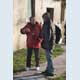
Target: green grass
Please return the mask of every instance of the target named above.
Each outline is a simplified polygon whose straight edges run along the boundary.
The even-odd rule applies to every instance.
[[[60,47],[62,46],[60,45],[55,45],[55,48],[53,50],[53,57],[56,57],[60,55],[64,52],[64,49]]]
[[[19,50],[15,52],[14,51],[13,58],[13,71],[14,73],[25,70],[25,65],[26,67],[25,63],[26,65],[26,49],[21,49]],[[58,56],[62,54],[64,51],[63,47],[62,49],[60,45],[56,45],[52,52],[52,56],[53,58]],[[40,49],[40,63],[42,63],[46,62],[46,60],[45,53],[43,49]],[[32,65],[33,67],[35,63],[34,54],[32,56]]]
[[[66,80],[66,76],[63,75],[63,76],[58,77],[51,80]]]

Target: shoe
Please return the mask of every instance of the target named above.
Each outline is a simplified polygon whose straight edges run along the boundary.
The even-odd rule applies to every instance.
[[[54,76],[54,74],[52,73],[48,73],[48,72],[43,75],[48,76]]]
[[[28,67],[27,66],[26,71],[30,71],[30,68]]]
[[[46,74],[47,72],[47,70],[46,70],[42,72],[42,74]]]
[[[40,69],[40,67],[36,67],[36,70],[39,71]]]

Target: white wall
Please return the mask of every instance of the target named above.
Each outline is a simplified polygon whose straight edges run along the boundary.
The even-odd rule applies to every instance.
[[[20,29],[25,25],[26,21],[27,20],[28,20],[29,16],[30,18],[31,13],[30,9],[31,11],[30,4],[30,0],[14,0],[14,4],[12,5],[14,5],[13,12],[13,49],[14,51],[18,49],[20,49],[26,47],[26,42],[25,38],[26,40],[25,36],[20,33]],[[28,3],[28,1],[29,1],[29,2]],[[27,18],[28,19],[26,19],[26,18]]]
[[[21,34],[20,31],[20,29],[26,24],[26,20],[27,22],[28,20],[31,15],[31,0],[14,0],[14,4],[13,15],[13,49],[14,51],[22,48],[26,48],[26,36]],[[61,2],[54,2],[51,0],[36,0],[35,7],[35,11],[36,19],[40,22],[42,22],[42,15],[45,11],[46,13],[46,8],[49,7],[55,8],[54,9],[54,21],[57,22],[60,20],[61,10]]]
[[[36,6],[35,13],[36,11],[35,15],[36,13],[36,19],[40,22],[42,22],[42,15],[45,11],[46,13],[46,8],[50,7],[48,8],[54,8],[54,22],[60,22],[61,12],[61,2],[60,1],[56,2],[51,0],[36,0]]]

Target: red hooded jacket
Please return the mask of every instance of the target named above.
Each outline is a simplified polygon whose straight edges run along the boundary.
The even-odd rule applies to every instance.
[[[29,22],[30,23],[26,23],[28,24],[24,26],[21,30],[22,35],[23,34],[26,34],[27,38],[26,40],[26,44],[27,48],[40,48],[42,39],[42,37],[40,33],[41,33],[41,26],[37,21],[34,25],[34,26]]]

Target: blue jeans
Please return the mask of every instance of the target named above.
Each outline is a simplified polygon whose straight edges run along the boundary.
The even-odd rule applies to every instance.
[[[47,65],[46,69],[48,73],[53,73],[54,72],[53,63],[51,57],[51,50],[45,49],[46,57],[47,61]]]

